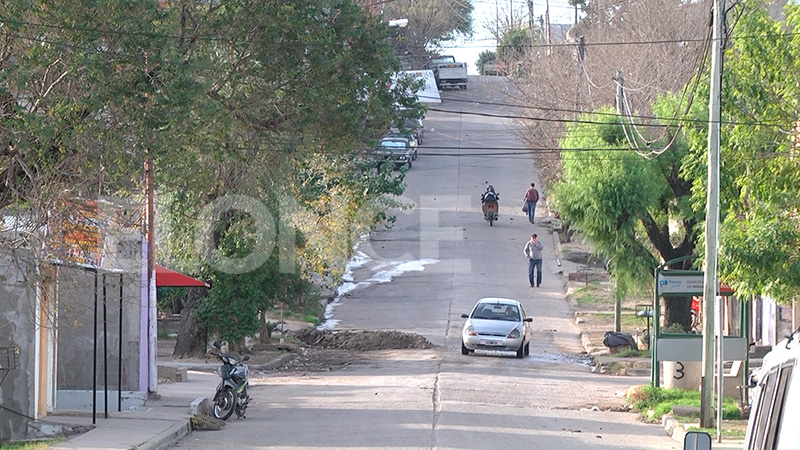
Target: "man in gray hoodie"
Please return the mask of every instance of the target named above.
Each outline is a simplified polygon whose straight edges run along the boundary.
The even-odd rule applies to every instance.
[[[537,234],[532,234],[530,240],[525,244],[524,251],[525,256],[529,259],[529,266],[528,270],[530,286],[533,287],[538,287],[541,285],[542,277],[542,254],[543,246],[542,242],[538,240]],[[536,272],[534,277],[534,268]]]

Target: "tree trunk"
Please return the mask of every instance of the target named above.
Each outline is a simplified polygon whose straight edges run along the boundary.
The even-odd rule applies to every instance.
[[[204,355],[207,349],[208,330],[201,325],[194,312],[207,293],[207,288],[201,287],[189,288],[186,298],[182,301],[183,305],[181,312],[180,326],[173,354],[176,358],[193,357],[198,357]]]
[[[270,344],[270,331],[267,326],[267,321],[266,312],[262,310],[260,313],[260,325],[259,342],[262,344]]]
[[[687,297],[664,297],[664,328],[673,324],[680,324],[687,333],[691,331],[691,296]]]

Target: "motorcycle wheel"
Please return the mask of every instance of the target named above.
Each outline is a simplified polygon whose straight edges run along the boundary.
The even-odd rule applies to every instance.
[[[236,405],[235,394],[232,388],[226,387],[219,394],[214,405],[214,416],[219,419],[226,420],[231,416],[234,411]]]
[[[493,225],[494,220],[493,216],[490,216],[488,220],[489,220],[490,227],[494,226]]]

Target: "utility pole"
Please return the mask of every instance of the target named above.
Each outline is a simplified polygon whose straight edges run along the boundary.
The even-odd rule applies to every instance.
[[[547,54],[550,55],[551,53],[551,43],[552,45],[551,38],[550,22],[549,11],[549,0],[546,0],[546,9],[545,13],[546,23],[546,36],[547,50]]]
[[[531,35],[531,54],[533,53],[533,49],[535,45],[534,24],[534,19],[533,0],[528,0],[529,23],[529,27]]]
[[[714,0],[709,110],[708,154],[707,169],[708,173],[707,186],[707,208],[705,232],[706,243],[703,300],[703,338],[702,361],[701,410],[700,427],[711,428],[714,423],[713,409],[715,348],[715,304],[718,287],[716,271],[717,267],[719,208],[719,174],[721,95],[721,73],[724,0]],[[722,355],[716,355],[721,359]]]
[[[496,47],[499,47],[499,37],[500,39],[499,32],[499,0],[495,0],[496,6],[496,18],[495,25],[496,31],[495,29],[496,39]]]

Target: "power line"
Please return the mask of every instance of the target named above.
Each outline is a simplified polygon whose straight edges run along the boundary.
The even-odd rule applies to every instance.
[[[429,107],[429,111],[433,111],[450,114],[459,114],[506,119],[535,121],[546,122],[571,123],[618,126],[620,124],[616,122],[608,122],[596,120],[582,119],[555,118],[520,116],[460,111],[453,111],[437,108]],[[684,122],[702,124],[709,124],[708,120],[701,119],[679,118],[668,118],[649,116],[639,116],[633,115],[629,117],[651,118],[651,119],[677,122],[681,123]],[[786,124],[749,122],[741,122],[721,120],[719,123],[723,125],[740,125],[770,127],[781,127]],[[573,112],[590,115],[605,116],[610,116],[621,119],[626,116],[615,113],[591,112],[586,112],[574,110]],[[657,128],[663,128],[671,126],[667,124],[637,123],[637,126]],[[516,105],[505,105],[536,109],[538,107],[531,107]],[[571,111],[553,108],[552,111]],[[464,101],[471,103],[484,103],[482,102]]]

